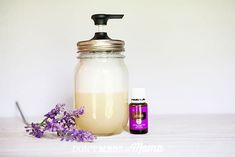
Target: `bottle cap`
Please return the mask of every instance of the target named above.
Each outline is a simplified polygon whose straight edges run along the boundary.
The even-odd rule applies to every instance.
[[[133,88],[132,91],[132,98],[130,99],[135,100],[145,100],[145,88]]]

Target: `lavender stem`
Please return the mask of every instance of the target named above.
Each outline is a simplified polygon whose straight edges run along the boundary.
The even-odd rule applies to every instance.
[[[29,126],[30,125],[26,120],[22,111],[18,102],[16,101],[15,103],[18,110],[25,125]]]

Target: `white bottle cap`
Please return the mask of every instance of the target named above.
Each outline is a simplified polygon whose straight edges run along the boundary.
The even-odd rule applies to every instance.
[[[133,88],[132,91],[132,95],[131,99],[134,100],[139,101],[137,100],[141,100],[144,101],[145,99],[145,88]]]

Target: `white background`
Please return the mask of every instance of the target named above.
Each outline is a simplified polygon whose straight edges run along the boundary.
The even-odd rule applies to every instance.
[[[166,114],[217,113],[235,113],[235,1],[231,0],[138,0],[118,0],[114,1],[108,0],[93,1],[89,0],[4,0],[0,0],[0,103],[1,107],[0,116],[8,117],[18,115],[13,101],[18,100],[26,116],[35,116],[42,115],[55,104],[64,102],[72,105],[73,101],[74,69],[77,62],[76,45],[78,41],[91,39],[96,29],[90,16],[95,13],[125,13],[124,19],[109,21],[107,29],[110,37],[124,40],[126,44],[125,60],[129,68],[130,80],[130,87],[145,87],[147,91],[147,98],[151,114]]]

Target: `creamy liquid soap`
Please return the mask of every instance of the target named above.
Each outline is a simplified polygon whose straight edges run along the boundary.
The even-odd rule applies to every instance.
[[[127,113],[127,93],[125,92],[118,92],[110,93],[112,92],[104,93],[86,93],[78,92],[76,96],[77,97],[76,102],[76,107],[83,106],[85,107],[85,114],[79,119],[75,122],[79,125],[78,126],[84,129],[89,130],[93,133],[97,135],[109,135],[121,133],[125,125],[126,127],[128,114]]]
[[[80,128],[92,131],[95,135],[108,135],[117,134],[123,131],[123,128],[126,126],[128,117],[128,76],[126,67],[121,58],[101,58],[97,59],[83,59],[77,69],[76,78],[76,93],[75,100],[76,108],[83,106],[85,107],[85,114],[75,121]]]
[[[96,14],[92,16],[95,24],[99,26],[99,30],[91,40],[78,42],[79,56],[79,62],[76,69],[75,80],[75,107],[78,108],[84,106],[85,111],[83,116],[76,120],[76,123],[79,128],[88,130],[97,135],[111,135],[121,133],[127,124],[128,118],[128,73],[127,68],[124,62],[124,57],[123,53],[124,49],[124,41],[120,40],[114,40],[108,37],[107,33],[102,31],[102,26],[107,24],[108,19],[121,18],[124,16],[122,15],[100,14]]]

